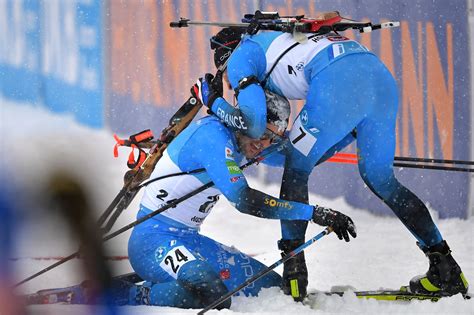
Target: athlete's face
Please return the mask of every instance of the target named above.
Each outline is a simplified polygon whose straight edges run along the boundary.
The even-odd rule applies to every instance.
[[[248,159],[254,158],[258,155],[265,149],[269,147],[270,145],[281,141],[284,133],[284,131],[278,131],[278,127],[271,124],[267,124],[266,127],[267,128],[263,136],[259,139],[254,139],[244,135],[240,134],[237,135],[237,140],[240,150],[244,156]]]

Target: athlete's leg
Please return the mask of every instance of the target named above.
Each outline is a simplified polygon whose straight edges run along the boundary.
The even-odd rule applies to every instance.
[[[358,134],[359,168],[361,176],[372,191],[388,205],[417,239],[420,247],[428,258],[430,263],[429,270],[424,274],[413,278],[410,282],[410,288],[413,292],[426,293],[438,293],[442,295],[451,295],[459,293],[466,293],[468,289],[468,283],[459,266],[452,256],[449,246],[443,239],[423,202],[414,194],[404,186],[398,182],[393,173],[393,159],[395,148],[395,124],[397,105],[396,85],[388,74],[377,79],[377,87],[384,87],[389,90],[383,90],[373,99],[377,101],[377,110],[357,127]]]
[[[325,155],[329,150],[339,143],[352,141],[351,131],[365,118],[370,108],[365,100],[371,91],[367,89],[368,83],[364,80],[360,80],[367,71],[358,60],[350,56],[335,63],[318,74],[311,82],[305,105],[295,121],[289,135],[291,146],[286,160],[281,192],[280,193],[281,198],[308,203],[307,181],[313,168]],[[282,233],[283,239],[303,239],[306,229],[306,223],[295,221],[282,221]]]
[[[377,77],[374,95],[370,100],[373,104],[374,110],[357,127],[357,141],[360,173],[364,181],[373,192],[384,202],[389,206],[422,245],[429,246],[442,242],[442,238],[426,207],[420,199],[397,180],[394,175],[393,168],[393,162],[395,150],[395,129],[398,101],[396,84],[389,72],[381,64],[380,73]],[[377,67],[376,63],[371,67]]]
[[[200,252],[216,273],[218,273],[229,291],[234,289],[253,276],[268,268],[265,265],[253,258],[246,255],[233,247],[229,247],[207,237],[201,235],[200,242]],[[281,276],[273,270],[266,275],[258,280],[242,289],[243,293],[247,296],[251,295],[256,296],[262,288],[275,287],[279,287],[281,283]]]
[[[280,198],[301,202],[308,203],[308,178],[313,168],[319,161],[328,157],[327,152],[338,148],[338,144],[343,145],[352,141],[351,132],[366,115],[370,109],[365,101],[366,95],[371,91],[366,89],[367,83],[365,79],[367,70],[357,58],[350,56],[333,64],[318,74],[312,80],[305,105],[296,120],[289,135],[291,146],[289,155],[287,156],[280,194]],[[284,264],[283,281],[282,286],[285,293],[290,294],[298,301],[305,297],[307,284],[307,271],[305,262],[304,251]],[[279,247],[285,254],[293,250],[304,242],[307,225],[307,221],[293,221],[281,220],[282,239],[279,243]]]
[[[129,252],[130,262],[134,270],[144,279],[148,281],[144,284],[130,288],[130,304],[146,304],[164,306],[170,306],[186,308],[203,308],[227,292],[227,289],[218,275],[207,261],[199,254],[199,234],[195,232],[187,232],[174,228],[174,232],[166,232],[166,227],[162,224],[156,224],[157,221],[151,221],[135,228],[129,242]],[[230,307],[230,300],[218,307],[225,308]]]
[[[321,158],[321,159],[317,161],[316,166],[317,166],[322,163],[323,163],[332,157],[337,153],[341,151],[346,147],[352,143],[356,138],[357,133],[355,128],[353,131],[340,141],[329,149]]]

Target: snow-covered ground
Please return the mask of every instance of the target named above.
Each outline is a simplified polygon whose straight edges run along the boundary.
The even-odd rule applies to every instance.
[[[24,193],[17,193],[19,199],[25,200],[40,193],[52,172],[57,169],[68,169],[85,184],[99,216],[121,187],[128,150],[122,148],[120,158],[114,159],[112,155],[114,141],[110,132],[90,129],[79,125],[70,117],[53,115],[40,107],[13,104],[0,99],[0,122],[1,156],[11,176]],[[414,239],[397,219],[373,215],[362,209],[355,209],[347,205],[342,199],[327,200],[311,195],[311,201],[331,207],[350,215],[357,225],[358,237],[349,243],[339,241],[335,235],[326,236],[306,250],[310,290],[328,290],[337,285],[351,286],[361,290],[384,288],[396,288],[407,283],[412,276],[425,272],[428,266],[428,261],[417,247]],[[466,301],[459,296],[444,299],[436,303],[415,301],[411,302],[386,302],[356,299],[352,294],[341,297],[324,297],[309,305],[298,304],[274,288],[262,291],[258,298],[234,297],[231,309],[218,312],[224,314],[264,313],[281,314],[355,313],[372,314],[398,313],[409,314],[433,313],[442,314],[474,314],[474,300]],[[202,227],[202,233],[228,245],[232,245],[269,265],[280,258],[275,242],[280,238],[279,222],[252,217],[239,213],[222,197]],[[30,257],[65,256],[77,250],[77,244],[69,240],[60,222],[36,214],[35,204],[27,203],[18,212],[28,214],[21,216],[25,222],[19,229],[14,257],[23,257],[14,262],[18,281],[56,261],[37,260]],[[474,281],[474,218],[467,220],[437,220],[436,213],[432,213],[443,235],[450,245],[454,255],[468,280]],[[73,260],[21,286],[22,292],[33,292],[40,289],[72,285],[82,280],[78,260]],[[28,309],[34,314],[87,314],[90,310],[84,306],[51,305],[47,306],[33,306]],[[140,306],[120,308],[126,314],[137,314],[196,313],[196,310]],[[126,245],[129,233],[107,242],[108,254],[113,255],[126,255]],[[123,226],[134,219],[139,198],[126,210],[116,224],[115,228]],[[278,186],[250,180],[253,187],[278,196]],[[116,274],[132,271],[127,260],[111,262]],[[324,228],[311,223],[306,237],[314,236]],[[209,314],[219,313],[212,310]]]

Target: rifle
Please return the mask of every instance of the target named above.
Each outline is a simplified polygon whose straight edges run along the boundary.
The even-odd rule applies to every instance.
[[[303,15],[285,16],[281,16],[276,12],[263,12],[258,10],[253,14],[245,14],[241,22],[221,22],[193,21],[186,18],[182,18],[175,22],[170,22],[170,27],[175,28],[189,27],[194,25],[199,26],[239,27],[246,28],[248,34],[252,35],[256,34],[259,30],[271,30],[291,33],[295,34],[300,33],[325,34],[332,31],[337,32],[349,29],[354,29],[362,33],[370,32],[374,30],[399,27],[400,21],[393,21],[377,24],[372,24],[372,22],[360,22],[341,17],[338,11],[328,12],[317,18],[306,17]]]

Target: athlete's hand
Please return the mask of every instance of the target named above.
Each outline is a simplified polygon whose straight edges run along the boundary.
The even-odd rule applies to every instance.
[[[208,73],[205,74],[204,78],[199,78],[196,83],[191,89],[192,95],[197,98],[201,101],[203,105],[208,106],[206,107],[211,108],[213,103],[218,97],[222,97],[223,93],[222,73],[219,70],[215,77],[212,74]]]
[[[356,228],[351,218],[335,210],[328,208],[317,206],[315,206],[313,212],[313,221],[318,224],[324,226],[328,226],[332,227],[334,231],[337,235],[340,240],[344,239],[348,243],[350,240],[349,233],[353,238],[357,237]]]

